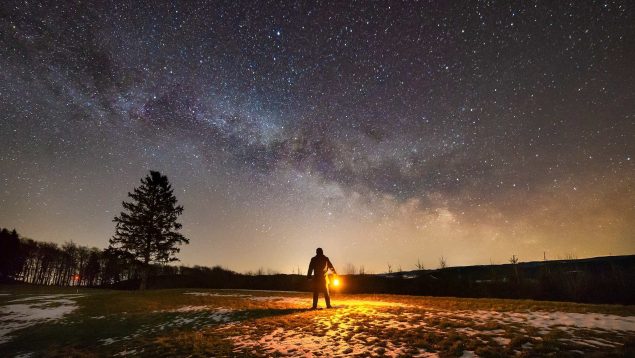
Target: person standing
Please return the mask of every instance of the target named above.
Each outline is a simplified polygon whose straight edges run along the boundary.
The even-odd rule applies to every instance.
[[[327,277],[329,269],[336,275],[336,272],[328,257],[323,254],[322,248],[316,248],[316,255],[311,259],[307,276],[310,280],[313,274],[313,280],[312,284],[313,288],[313,302],[312,309],[317,309],[317,305],[320,292],[323,292],[327,308],[332,308],[330,301],[328,279]]]

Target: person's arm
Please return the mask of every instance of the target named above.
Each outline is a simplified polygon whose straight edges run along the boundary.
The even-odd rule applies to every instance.
[[[331,260],[327,258],[327,267],[331,269],[335,275],[336,273],[337,275],[337,273],[334,267],[330,261]]]
[[[312,274],[314,270],[314,261],[315,260],[311,259],[310,264],[308,270],[307,277],[310,278],[311,278]]]

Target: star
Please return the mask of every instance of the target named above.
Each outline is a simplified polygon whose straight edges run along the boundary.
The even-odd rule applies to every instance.
[[[544,251],[562,254],[574,243],[582,256],[633,252],[633,209],[633,131],[635,59],[631,44],[632,20],[624,1],[571,7],[569,3],[521,4],[511,9],[502,4],[431,4],[422,12],[407,4],[323,2],[302,8],[277,3],[266,7],[247,4],[178,3],[169,9],[141,0],[132,8],[90,0],[83,5],[9,2],[0,6],[7,25],[0,52],[0,104],[3,109],[0,122],[0,218],[33,239],[58,243],[68,241],[103,248],[113,232],[112,217],[121,211],[121,202],[149,169],[167,174],[184,209],[183,221],[192,244],[182,250],[183,263],[192,265],[213,263],[244,271],[260,266],[282,271],[300,264],[318,245],[342,248],[331,257],[380,271],[387,261],[434,265],[442,250],[455,264],[489,263],[490,257],[503,261],[520,248],[524,257],[541,259]]]

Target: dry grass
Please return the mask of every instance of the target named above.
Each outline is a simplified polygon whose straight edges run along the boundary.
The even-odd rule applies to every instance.
[[[635,309],[629,306],[581,305],[564,303],[504,300],[440,298],[384,295],[336,295],[332,298],[337,309],[310,311],[310,294],[303,293],[209,290],[162,290],[139,292],[80,290],[82,297],[74,298],[78,308],[60,319],[40,321],[30,327],[8,333],[10,340],[0,345],[0,356],[34,353],[39,356],[113,356],[117,355],[154,356],[295,356],[311,352],[316,355],[333,356],[420,356],[458,357],[468,351],[483,357],[555,355],[560,356],[630,354],[635,338]],[[0,296],[0,326],[12,325],[6,310],[18,299],[38,297],[46,292],[11,291],[4,288],[1,292],[11,294]]]

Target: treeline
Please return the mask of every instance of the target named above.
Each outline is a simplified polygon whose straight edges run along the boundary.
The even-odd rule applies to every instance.
[[[342,276],[344,284],[340,291],[347,293],[382,293],[439,296],[503,298],[548,300],[594,303],[610,303],[635,304],[635,255],[583,259],[546,261],[508,264],[459,267],[446,267],[435,270],[418,270],[407,272],[396,272],[380,275],[366,274],[346,275]],[[0,234],[0,282],[23,282],[47,285],[105,287],[120,289],[137,289],[141,280],[141,271],[138,265],[122,259],[109,251],[79,246],[71,242],[61,245],[22,238],[13,230],[1,229]],[[253,289],[310,291],[310,283],[304,275],[265,274],[264,270],[254,274],[241,274],[218,267],[150,265],[148,288],[198,288]]]
[[[27,238],[23,238],[14,230],[10,231],[3,227],[0,231],[0,282],[10,282],[19,281],[33,284],[67,286],[89,286],[93,287],[107,285],[136,278],[137,273],[134,267],[105,250],[80,246],[70,242],[60,245],[53,243],[35,241]]]
[[[105,249],[91,248],[68,242],[61,245],[54,243],[37,241],[22,237],[14,230],[0,228],[0,283],[22,282],[41,285],[99,287],[106,287],[132,289],[138,288],[142,273],[142,268],[136,263],[122,258],[114,252]],[[199,279],[206,274],[222,272],[234,275],[235,273],[220,268],[194,267],[158,265],[151,265],[149,269],[150,276],[155,278],[168,277],[187,277]]]

